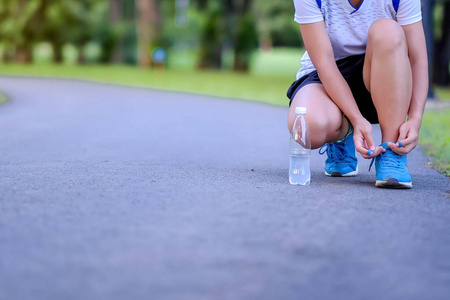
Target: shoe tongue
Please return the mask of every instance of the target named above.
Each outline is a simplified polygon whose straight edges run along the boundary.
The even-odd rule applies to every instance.
[[[388,142],[384,142],[386,143],[382,143],[380,146],[387,150],[390,150],[390,147],[388,146]]]

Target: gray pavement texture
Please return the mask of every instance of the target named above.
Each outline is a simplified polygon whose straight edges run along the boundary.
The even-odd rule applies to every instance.
[[[359,156],[360,174],[353,178],[329,178],[323,175],[324,157],[314,151],[312,159],[312,184],[306,187],[292,186],[288,183],[288,135],[286,127],[286,108],[227,99],[67,80],[0,77],[0,88],[11,100],[0,107],[0,300],[34,299],[218,299],[450,299],[450,212],[449,179],[424,165],[428,161],[419,147],[409,155],[409,167],[415,186],[410,190],[388,190],[374,187],[375,171],[368,172],[369,162]],[[379,142],[379,129],[375,127],[375,135]]]

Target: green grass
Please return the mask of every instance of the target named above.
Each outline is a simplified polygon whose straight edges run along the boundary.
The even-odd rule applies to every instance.
[[[301,56],[304,53],[302,49],[278,48],[267,52],[261,51],[255,52],[252,56],[252,68],[248,74],[237,74],[231,71],[199,71],[195,69],[196,53],[191,50],[170,51],[168,58],[168,68],[164,70],[154,70],[137,68],[132,66],[114,65],[92,65],[80,66],[72,64],[54,65],[45,62],[49,60],[48,53],[34,65],[0,64],[0,73],[12,75],[19,75],[76,78],[113,83],[175,91],[189,92],[264,102],[275,105],[287,106],[288,100],[285,95],[289,86],[295,78]],[[42,51],[48,49],[44,47]]]
[[[296,74],[300,66],[300,60],[304,52],[304,49],[286,48],[278,48],[271,51],[259,51],[255,53],[252,57],[252,65],[251,74],[263,74],[277,76],[290,76],[292,79]]]
[[[168,90],[188,92],[265,102],[275,105],[287,105],[287,99],[285,94],[295,75],[289,76],[276,76],[265,74],[238,74],[231,72],[207,71],[181,70],[156,70],[142,69],[129,66],[99,65],[84,66],[68,65],[54,65],[40,64],[27,66],[15,64],[11,65],[0,65],[0,73],[12,75],[21,75],[51,77],[58,77],[87,79],[97,81],[122,84],[141,87],[147,87]]]
[[[425,110],[423,118],[420,133],[420,143],[430,157],[433,168],[434,167],[439,171],[447,176],[450,176],[450,108],[443,108],[445,109],[433,110]],[[450,88],[445,89],[443,88],[436,88],[436,91],[440,99],[450,103]]]
[[[432,156],[432,165],[447,176],[450,176],[450,147],[449,149],[450,141],[450,124],[449,120],[450,109],[447,109],[439,111],[426,111],[424,114],[420,135],[420,143],[428,154]]]
[[[435,90],[438,96],[441,100],[450,102],[450,87],[445,88],[441,87],[436,87]]]

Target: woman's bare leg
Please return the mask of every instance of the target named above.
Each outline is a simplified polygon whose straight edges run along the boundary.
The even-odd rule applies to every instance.
[[[390,19],[381,19],[374,22],[369,31],[366,53],[364,68],[363,72],[365,85],[370,92],[377,111],[382,134],[382,142],[397,142],[399,135],[399,128],[405,121],[408,111],[411,99],[412,87],[412,75],[405,35],[400,25],[396,22]]]

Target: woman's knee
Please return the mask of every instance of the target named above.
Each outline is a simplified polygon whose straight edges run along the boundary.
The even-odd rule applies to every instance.
[[[339,130],[339,126],[334,129],[333,127],[337,127],[333,123],[337,123],[339,122],[334,122],[330,119],[323,116],[317,115],[311,115],[307,117],[307,121],[311,136],[311,147],[314,149],[318,148],[327,143],[331,136],[335,134]]]
[[[328,142],[338,136],[339,131],[342,124],[342,113],[340,110],[328,96],[322,85],[318,84],[310,84],[303,87],[297,94],[293,100],[289,112],[288,123],[289,129],[291,132],[295,117],[295,107],[298,106],[307,107],[306,119],[310,131],[312,148],[317,148]]]
[[[342,113],[338,113],[334,118],[328,114],[321,113],[317,107],[313,106],[306,106],[307,110],[306,119],[310,133],[311,139],[311,147],[315,149],[320,147],[326,143],[336,135],[339,131],[342,121],[341,119]],[[288,121],[289,131],[291,131],[294,123],[295,118],[295,114],[290,112]],[[292,106],[290,110],[295,110]]]
[[[368,43],[371,47],[384,52],[391,55],[394,51],[406,51],[406,38],[403,30],[399,24],[395,20],[385,18],[377,20],[372,24],[369,30],[368,37]]]

